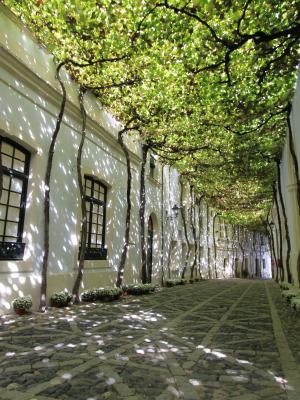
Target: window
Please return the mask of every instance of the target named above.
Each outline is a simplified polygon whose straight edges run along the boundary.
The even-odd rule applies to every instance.
[[[225,273],[227,268],[228,262],[227,258],[224,258],[223,261],[223,269]]]
[[[29,169],[30,153],[21,146],[6,138],[0,137],[0,146],[1,160],[3,175],[3,187],[0,202],[0,260],[23,260],[25,245],[22,241],[25,214]]]
[[[91,177],[85,175],[85,194],[87,213],[87,238],[85,259],[98,259],[102,260],[107,258],[107,250],[105,247],[105,236],[106,212],[107,188],[102,183]]]
[[[153,155],[150,155],[150,177],[154,179],[155,175],[155,171],[156,165],[155,159]]]

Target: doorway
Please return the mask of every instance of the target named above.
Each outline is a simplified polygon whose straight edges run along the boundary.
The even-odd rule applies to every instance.
[[[148,225],[147,244],[147,282],[151,284],[152,278],[153,256],[153,243],[154,229],[152,217],[150,216],[148,221]]]

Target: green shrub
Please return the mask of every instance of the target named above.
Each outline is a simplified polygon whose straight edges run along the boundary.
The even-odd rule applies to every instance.
[[[103,301],[110,301],[118,299],[122,293],[122,290],[119,288],[112,288],[108,287],[106,288],[96,288],[84,291],[81,295],[81,300],[86,302]]]
[[[131,284],[127,285],[123,285],[122,288],[123,292],[124,292],[131,295],[138,295],[149,294],[155,291],[156,287],[156,285],[152,284]]]
[[[299,296],[293,297],[292,297],[290,301],[291,303],[292,308],[293,308],[298,311],[300,311],[300,294],[297,295]]]
[[[294,288],[295,287],[291,284],[287,283],[280,283],[279,285],[282,290],[289,290]]]
[[[175,279],[169,279],[165,280],[165,286],[168,287],[172,287],[176,285],[177,284]]]
[[[299,290],[292,289],[290,290],[285,290],[282,292],[282,296],[288,301],[290,301],[293,297],[297,297],[300,293],[299,294]]]
[[[15,311],[18,312],[16,311],[24,312],[24,313],[29,310],[32,306],[32,300],[31,296],[25,296],[23,297],[19,297],[13,300],[12,304]]]
[[[96,300],[102,300],[107,301],[120,299],[119,298],[122,293],[122,290],[119,288],[96,288],[95,291]]]
[[[183,279],[181,278],[179,279],[177,284],[179,285],[183,285],[187,284],[188,280],[187,282],[187,279]]]
[[[81,300],[87,302],[91,302],[96,301],[96,289],[88,289],[90,290],[86,290],[81,293]]]
[[[65,307],[69,305],[73,297],[72,294],[66,291],[61,291],[63,292],[58,292],[51,295],[50,300],[50,302],[51,306],[58,307]]]
[[[187,284],[187,280],[185,279],[179,278],[175,278],[177,279],[167,279],[165,282],[165,286],[170,287],[172,287],[178,285],[183,285]]]

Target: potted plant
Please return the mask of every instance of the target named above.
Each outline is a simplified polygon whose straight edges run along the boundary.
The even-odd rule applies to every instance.
[[[31,296],[26,296],[22,297],[19,297],[13,300],[12,304],[16,314],[20,315],[24,315],[32,306],[32,300]]]
[[[127,296],[128,294],[128,286],[130,285],[125,284],[124,283],[121,287],[123,294],[123,296]]]
[[[173,279],[167,279],[165,282],[165,286],[168,287],[172,287],[176,285],[176,281]]]
[[[113,288],[112,291],[112,295],[114,300],[118,300],[122,294],[122,289],[120,288]]]
[[[52,307],[65,307],[69,305],[72,299],[72,294],[66,291],[62,291],[62,292],[53,293],[50,299],[50,303]]]
[[[85,302],[94,302],[96,299],[96,290],[98,289],[90,289],[82,292],[81,296],[81,300]]]
[[[96,300],[105,301],[107,302],[119,299],[120,295],[122,294],[122,290],[119,288],[99,288],[95,290],[96,294]]]
[[[106,301],[106,302],[119,299],[122,293],[122,289],[118,288],[97,288],[93,289],[87,290],[81,293],[81,300],[87,302],[102,301]]]
[[[127,294],[134,295],[138,295],[149,294],[154,292],[156,288],[156,286],[152,284],[132,284],[126,286],[126,290]],[[124,291],[124,288],[123,289]]]

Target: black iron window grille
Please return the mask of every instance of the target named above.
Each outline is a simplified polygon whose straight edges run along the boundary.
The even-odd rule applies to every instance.
[[[85,259],[98,259],[102,260],[107,258],[107,250],[105,246],[106,209],[107,195],[107,188],[100,182],[92,177],[85,176],[85,195],[87,214],[87,237]]]
[[[153,155],[151,153],[150,158],[150,177],[154,179],[155,175],[156,161]]]
[[[20,145],[7,138],[0,137],[0,167],[2,170],[3,183],[0,201],[0,260],[23,260],[25,245],[22,241],[26,204],[26,199],[29,173],[30,153]]]

